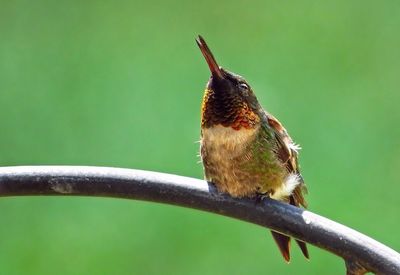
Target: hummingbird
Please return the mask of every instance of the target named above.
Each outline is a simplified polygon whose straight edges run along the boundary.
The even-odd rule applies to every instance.
[[[300,147],[294,143],[283,125],[272,115],[263,109],[248,82],[241,76],[231,72],[219,66],[204,39],[199,35],[196,41],[207,63],[211,73],[211,77],[206,85],[201,107],[201,129],[200,154],[204,170],[205,179],[214,184],[219,192],[227,193],[233,197],[241,198],[245,197],[258,199],[267,197],[297,206],[308,207],[303,195],[308,191],[300,173],[298,161],[298,154]],[[274,231],[270,231],[285,261],[290,262],[290,237]],[[309,254],[306,244],[302,241],[296,240],[304,256],[309,260]]]

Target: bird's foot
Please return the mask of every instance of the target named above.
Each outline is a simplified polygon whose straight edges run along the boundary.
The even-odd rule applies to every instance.
[[[260,192],[256,193],[255,198],[257,204],[263,203],[261,202],[266,198],[270,198],[271,192],[269,191],[265,192]]]

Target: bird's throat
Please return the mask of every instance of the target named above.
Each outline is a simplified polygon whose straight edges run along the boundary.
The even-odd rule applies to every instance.
[[[260,122],[260,117],[250,108],[248,104],[240,100],[235,100],[231,97],[217,94],[211,89],[206,89],[203,98],[201,110],[202,114],[201,124],[202,128],[208,128],[219,125],[231,128],[238,131],[244,129],[253,129],[259,126]]]

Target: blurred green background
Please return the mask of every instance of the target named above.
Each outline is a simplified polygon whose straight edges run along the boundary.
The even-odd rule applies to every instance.
[[[202,170],[198,156],[200,102],[209,73],[205,62],[194,41],[196,34],[204,35],[221,65],[248,78],[263,106],[283,121],[294,139],[303,147],[300,160],[309,191],[308,199],[311,210],[363,232],[400,251],[399,225],[400,160],[399,156],[400,4],[396,1],[175,1],[14,1],[0,0],[0,165],[96,165],[151,170],[201,178]],[[0,199],[0,274],[161,274],[323,274],[344,274],[343,260],[311,246],[311,262],[304,261],[297,248],[293,249],[292,264],[284,263],[268,232],[261,227],[199,211],[145,202],[101,198],[27,197]]]

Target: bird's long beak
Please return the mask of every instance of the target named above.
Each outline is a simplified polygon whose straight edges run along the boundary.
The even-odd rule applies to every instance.
[[[196,41],[202,53],[205,58],[210,70],[213,77],[216,77],[222,79],[223,77],[223,75],[221,69],[218,65],[212,53],[206,43],[204,39],[199,35]]]

